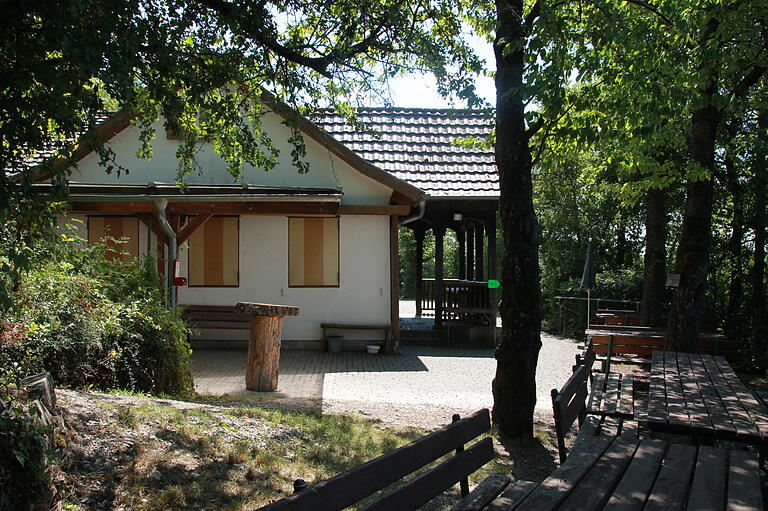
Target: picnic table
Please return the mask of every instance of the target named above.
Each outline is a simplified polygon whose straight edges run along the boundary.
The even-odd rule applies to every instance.
[[[620,510],[633,509],[658,510],[685,509],[716,509],[763,510],[758,453],[745,450],[676,444],[657,439],[643,439],[623,435],[618,437],[599,437],[572,453],[565,462],[540,484],[527,481],[518,481],[499,489],[474,506],[458,506],[454,509],[505,510]],[[466,500],[477,497],[480,492],[473,492]]]
[[[688,434],[727,440],[734,440],[754,444],[766,444],[768,440],[768,409],[738,378],[730,365],[724,357],[718,356],[660,351],[653,351],[648,400],[647,425],[652,430]]]

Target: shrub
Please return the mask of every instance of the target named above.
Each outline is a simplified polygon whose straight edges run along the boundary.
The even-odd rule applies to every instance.
[[[57,383],[74,387],[117,388],[149,392],[183,395],[190,394],[193,388],[189,365],[190,350],[187,341],[187,329],[177,312],[167,310],[152,259],[126,263],[118,259],[109,260],[105,255],[105,246],[84,247],[83,241],[70,237],[65,241],[40,250],[33,268],[22,281],[16,295],[15,317],[13,322],[6,322],[0,342],[0,364],[24,360],[31,372],[49,371]]]

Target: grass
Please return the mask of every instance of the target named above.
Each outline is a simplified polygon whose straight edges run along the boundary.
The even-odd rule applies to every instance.
[[[292,493],[294,480],[300,478],[312,484],[329,478],[425,435],[426,431],[416,428],[396,428],[361,416],[288,411],[258,407],[258,402],[246,403],[229,400],[216,401],[209,399],[181,408],[164,401],[147,398],[129,406],[107,399],[96,402],[96,408],[114,435],[131,439],[127,447],[115,448],[112,458],[121,460],[116,471],[95,473],[83,470],[71,475],[73,487],[92,488],[96,496],[81,490],[66,500],[70,502],[102,502],[98,505],[73,505],[67,509],[80,510],[103,508],[144,511],[160,509],[214,509],[223,511],[253,509]],[[515,478],[540,480],[554,468],[552,429],[544,425],[536,425],[536,440],[519,443],[496,443],[503,454],[471,476],[472,485],[492,473],[505,473]],[[425,509],[441,509],[449,507],[457,500],[458,490],[453,490],[430,503]],[[109,441],[103,451],[119,442]]]

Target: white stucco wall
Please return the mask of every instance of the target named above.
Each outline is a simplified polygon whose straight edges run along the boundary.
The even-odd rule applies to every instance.
[[[179,304],[232,305],[239,301],[249,301],[292,305],[300,307],[299,317],[285,317],[283,323],[283,338],[287,340],[316,340],[321,338],[320,324],[324,322],[375,323],[389,324],[390,318],[389,217],[380,216],[341,216],[340,221],[340,288],[288,288],[288,221],[286,217],[242,216],[240,220],[240,286],[236,288],[179,288]],[[245,331],[205,331],[205,338],[245,338]],[[182,271],[186,276],[188,250],[180,251]]]
[[[179,288],[178,304],[234,305],[238,300],[295,305],[302,311],[298,317],[285,317],[283,325],[283,338],[287,340],[319,340],[322,334],[320,324],[324,322],[351,323],[390,323],[390,307],[389,216],[341,216],[340,221],[340,288],[288,288],[288,217],[257,216],[240,216],[240,283],[238,288]],[[209,148],[202,149],[197,158],[204,171],[185,178],[189,184],[222,184],[243,183],[270,186],[334,188],[343,190],[342,203],[352,205],[387,205],[391,196],[391,189],[361,174],[326,148],[309,137],[305,137],[310,172],[302,175],[293,167],[290,156],[289,131],[275,115],[269,114],[264,123],[280,153],[279,165],[270,172],[247,166],[240,181],[226,172],[225,163]],[[81,160],[70,181],[91,183],[146,184],[152,181],[170,183],[176,181],[178,165],[175,154],[180,142],[167,139],[162,123],[157,123],[152,160],[138,159],[138,128],[129,127],[108,142],[121,165],[129,169],[129,174],[109,175],[98,164],[98,156],[92,154]],[[236,330],[206,330],[202,337],[209,339],[245,339],[248,332]],[[147,229],[141,222],[139,245],[141,253],[147,253]],[[187,275],[188,251],[183,244],[180,251],[182,275]],[[376,334],[355,333],[355,338],[378,338]],[[156,250],[154,235],[148,250]],[[86,216],[76,215],[85,222]]]
[[[309,172],[300,175],[293,165],[290,154],[292,147],[288,141],[289,131],[274,114],[266,114],[264,121],[264,126],[280,153],[278,166],[269,171],[249,166],[245,167],[241,179],[235,180],[226,170],[226,163],[206,144],[196,157],[203,171],[186,177],[186,181],[191,184],[222,184],[245,183],[268,186],[339,188],[343,190],[342,203],[353,205],[369,205],[388,204],[392,190],[360,173],[313,139],[305,135],[307,154],[305,159],[309,164]],[[122,166],[129,169],[129,173],[108,175],[98,163],[98,156],[92,153],[81,160],[70,178],[74,182],[97,183],[145,184],[153,181],[173,184],[177,178],[178,162],[175,154],[181,141],[167,139],[164,127],[158,121],[155,125],[157,135],[153,142],[153,156],[150,161],[136,156],[139,147],[137,127],[130,126],[116,136],[108,143],[117,156],[116,161]]]

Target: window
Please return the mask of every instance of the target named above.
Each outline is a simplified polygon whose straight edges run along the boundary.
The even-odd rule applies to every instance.
[[[289,287],[339,287],[339,217],[334,218],[289,218]]]
[[[239,217],[233,216],[214,216],[193,232],[189,239],[188,266],[188,286],[193,287],[239,287]]]
[[[88,216],[88,245],[94,245],[102,242],[106,242],[106,258],[112,260],[118,258],[127,261],[135,258],[139,255],[138,238],[138,218],[131,216]]]

